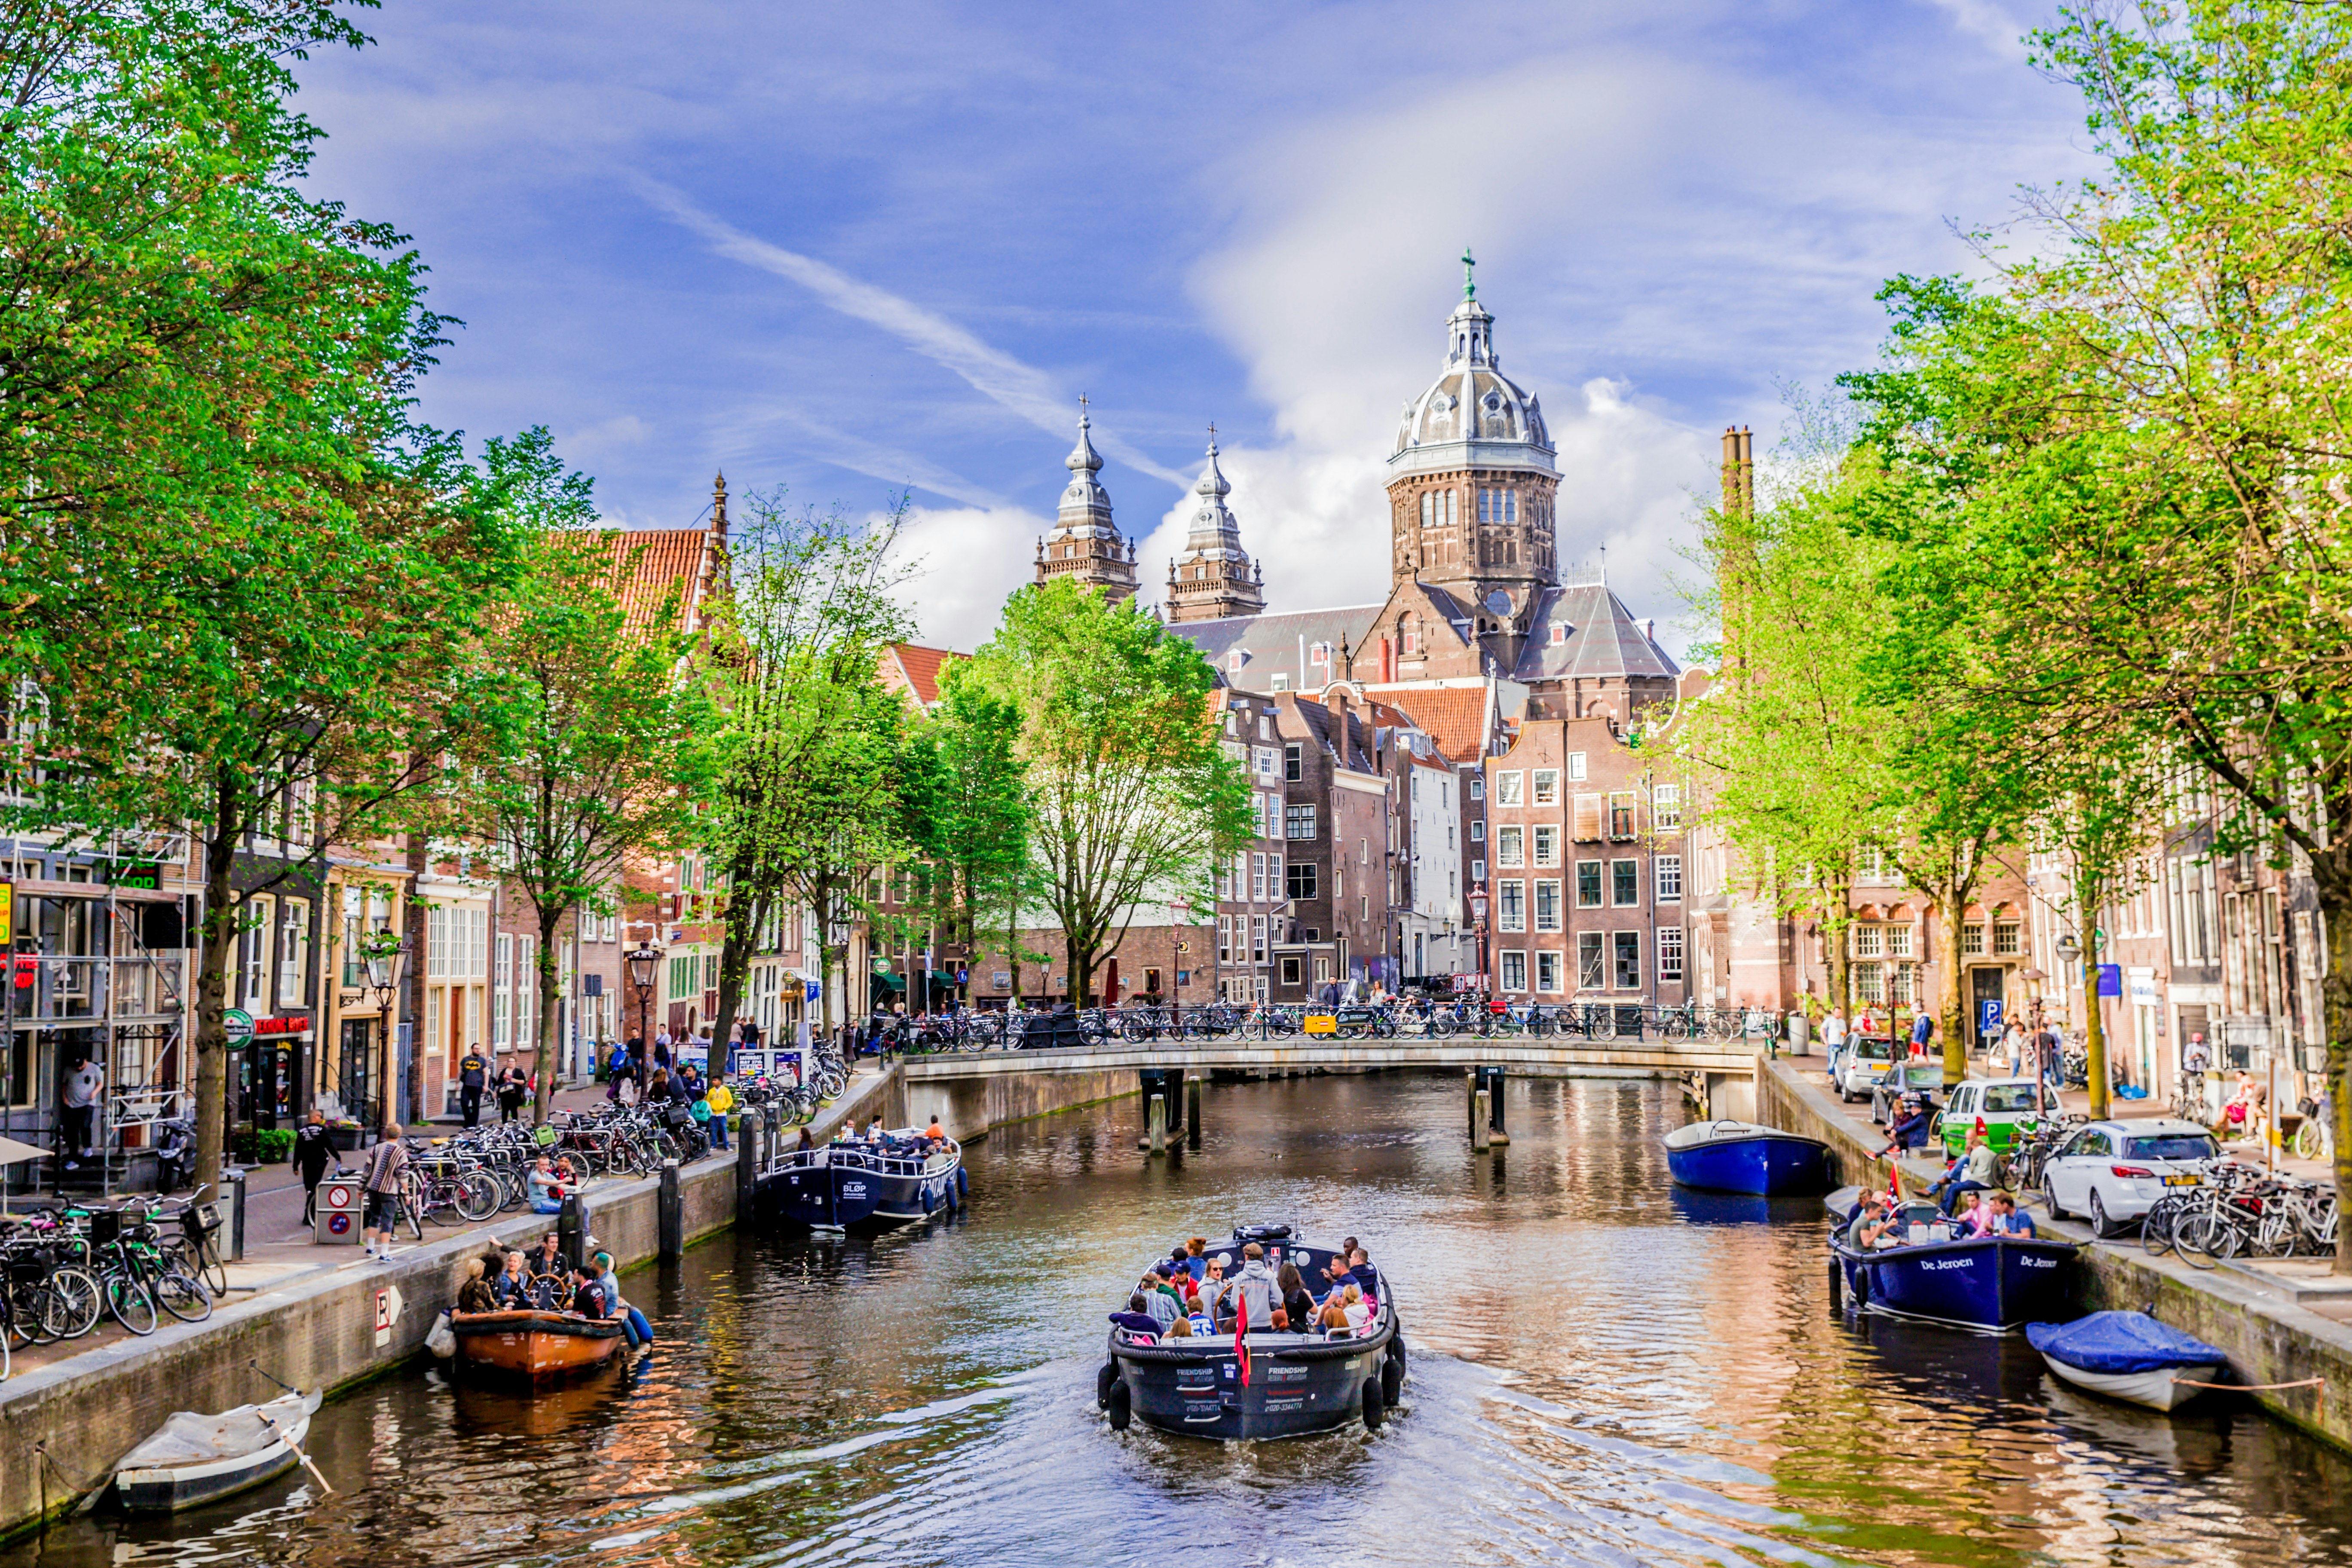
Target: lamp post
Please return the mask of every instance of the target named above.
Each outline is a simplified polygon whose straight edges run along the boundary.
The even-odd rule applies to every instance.
[[[649,1016],[650,997],[655,986],[661,952],[648,944],[642,944],[627,955],[631,982],[639,1000],[640,1016],[639,1049],[645,1049],[645,1042],[650,1038]]]
[[[376,1081],[379,1099],[388,1094],[393,1074],[394,1009],[408,954],[404,940],[389,929],[369,932],[360,939],[360,954],[369,987],[375,994],[382,1018],[383,1040],[380,1050],[381,1070]],[[374,1123],[362,1133],[379,1134],[390,1119],[389,1101],[368,1120]]]

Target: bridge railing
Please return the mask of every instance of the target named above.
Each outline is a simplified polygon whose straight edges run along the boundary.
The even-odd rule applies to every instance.
[[[885,1038],[889,1047],[910,1057],[991,1049],[1094,1048],[1151,1043],[1162,1045],[1382,1040],[1442,1040],[1464,1037],[1643,1043],[1654,1042],[1762,1042],[1777,1020],[1745,1010],[1627,1003],[1516,1004],[1498,1009],[1483,1001],[1445,1003],[1433,1007],[1267,1004],[1163,1005],[1097,1009],[1056,1015],[975,1012],[898,1024]]]

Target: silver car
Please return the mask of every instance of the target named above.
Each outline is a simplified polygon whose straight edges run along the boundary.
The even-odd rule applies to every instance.
[[[1870,1095],[1893,1061],[1893,1041],[1882,1036],[1854,1036],[1847,1038],[1839,1059],[1836,1086],[1842,1100],[1849,1103]]]

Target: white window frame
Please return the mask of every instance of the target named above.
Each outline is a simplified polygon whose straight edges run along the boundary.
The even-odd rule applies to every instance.
[[[1567,753],[1567,777],[1571,782],[1584,782],[1587,778],[1587,753],[1582,752]]]
[[[1663,926],[1656,929],[1654,936],[1657,978],[1661,983],[1678,982],[1684,978],[1684,931],[1678,926]]]
[[[1497,806],[1515,807],[1523,805],[1524,784],[1524,773],[1518,771],[1497,772],[1495,776],[1496,785],[1495,802]]]
[[[1499,869],[1521,868],[1524,865],[1524,828],[1517,825],[1498,825],[1496,831],[1495,859]]]
[[[1555,950],[1538,950],[1536,955],[1536,990],[1540,993],[1556,994],[1561,992],[1562,954]]]
[[[1500,989],[1510,994],[1526,994],[1528,976],[1527,952],[1523,950],[1507,950],[1500,952]]]
[[[1538,805],[1557,805],[1559,800],[1559,770],[1554,768],[1532,769],[1532,804]]]
[[[1503,932],[1522,932],[1526,931],[1525,883],[1522,879],[1502,879],[1496,883],[1496,930]]]
[[[1679,902],[1682,898],[1682,856],[1654,856],[1653,874],[1655,900],[1659,902]]]
[[[1653,790],[1652,824],[1654,832],[1677,831],[1681,826],[1680,814],[1681,806],[1679,785],[1671,784],[1656,784]]]

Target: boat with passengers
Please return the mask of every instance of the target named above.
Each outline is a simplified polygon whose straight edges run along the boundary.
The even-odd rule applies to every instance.
[[[763,1217],[779,1218],[817,1229],[886,1228],[912,1222],[962,1205],[969,1187],[956,1140],[923,1129],[903,1128],[844,1139],[778,1155],[761,1174],[758,1186],[758,1209]]]
[[[1180,1338],[1135,1320],[1150,1314],[1113,1313],[1097,1399],[1114,1430],[1124,1430],[1133,1418],[1161,1431],[1228,1440],[1286,1437],[1327,1431],[1359,1419],[1376,1431],[1401,1394],[1406,1372],[1406,1348],[1399,1312],[1384,1281],[1367,1262],[1350,1272],[1339,1250],[1308,1245],[1287,1224],[1236,1226],[1223,1263],[1262,1266],[1265,1276],[1279,1276],[1284,1264],[1295,1265],[1311,1294],[1319,1288],[1339,1301],[1348,1283],[1370,1284],[1362,1321],[1344,1329],[1264,1325],[1211,1309],[1205,1331]],[[1224,1281],[1229,1298],[1240,1281]]]
[[[1865,1246],[1852,1223],[1867,1194],[1850,1186],[1830,1195],[1826,1202],[1833,1220],[1830,1245],[1838,1279],[1860,1310],[1927,1321],[1981,1333],[2008,1333],[2032,1322],[2072,1318],[2079,1247],[2069,1240],[2005,1234],[1969,1235],[1966,1226],[1946,1218],[1933,1203],[1907,1200],[1889,1217],[1884,1239]]]

